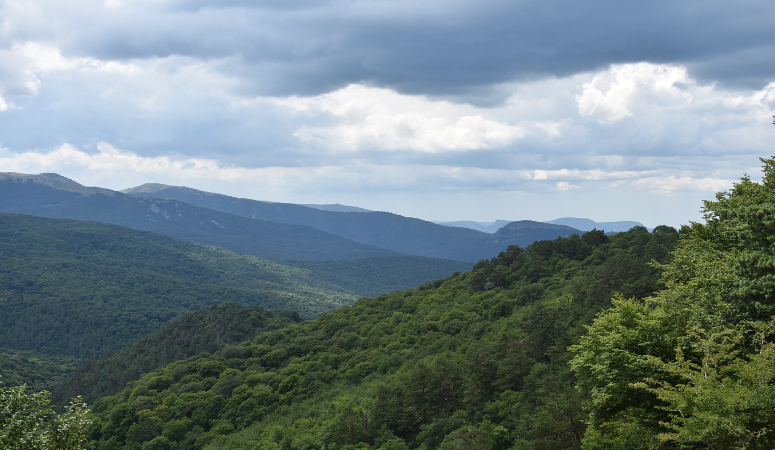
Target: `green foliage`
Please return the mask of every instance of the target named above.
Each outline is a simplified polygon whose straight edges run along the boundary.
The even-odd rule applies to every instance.
[[[90,402],[100,397],[114,394],[124,388],[126,384],[156,369],[203,352],[214,352],[221,349],[226,358],[244,357],[247,350],[242,346],[236,345],[263,332],[280,328],[299,321],[298,315],[272,313],[259,307],[224,304],[188,314],[165,325],[159,331],[149,334],[118,351],[98,360],[91,359],[78,366],[67,380],[55,386],[53,397],[55,401],[60,402],[75,395],[80,395]],[[148,386],[152,389],[160,391],[172,384],[173,378],[167,376],[153,378]]]
[[[0,289],[0,346],[21,350],[31,350],[56,356],[93,357],[108,349],[115,349],[157,329],[163,324],[188,312],[227,302],[279,310],[293,310],[308,318],[353,301],[354,296],[308,280],[314,279],[309,270],[296,268],[221,250],[182,242],[167,237],[110,225],[7,214],[0,214]]]
[[[663,279],[666,289],[644,300],[618,298],[612,308],[595,319],[588,332],[572,350],[576,354],[570,363],[579,378],[578,385],[590,399],[590,425],[584,438],[585,448],[625,448],[636,443],[642,448],[771,448],[775,444],[774,387],[774,331],[775,255],[772,244],[775,239],[773,215],[775,211],[775,159],[764,159],[764,177],[760,184],[746,176],[729,191],[717,194],[715,201],[704,202],[705,223],[685,227],[672,261],[664,267]]]
[[[4,348],[0,348],[0,379],[4,380],[7,384],[13,386],[26,384],[36,391],[47,389],[67,379],[79,362],[78,358],[49,355],[31,351],[24,351]]]
[[[55,413],[51,407],[47,391],[27,393],[27,385],[8,387],[0,386],[0,448],[11,450],[72,450],[87,449],[86,427],[90,424],[89,412],[86,406],[79,398],[75,398],[65,409],[62,414]]]
[[[208,247],[202,247],[154,234],[108,225],[0,213],[0,251],[4,256],[0,263],[0,325],[0,347],[60,357],[67,355],[80,358],[94,357],[109,349],[116,349],[152,331],[172,319],[188,312],[217,304],[231,302],[244,305],[259,305],[267,309],[296,311],[306,319],[351,302],[359,296],[374,295],[416,285],[467,267],[464,263],[415,257],[378,258],[361,261],[320,262],[307,268],[278,263]],[[17,382],[38,383],[28,375]],[[7,377],[15,376],[6,366],[0,368]],[[52,387],[53,383],[36,387]]]
[[[707,332],[697,333],[692,336],[702,352],[701,358],[687,358],[679,346],[674,360],[665,362],[657,358],[652,359],[656,366],[678,381],[674,383],[649,379],[634,385],[652,392],[664,404],[663,409],[670,413],[669,422],[663,424],[667,431],[657,436],[661,440],[671,442],[708,444],[717,448],[770,448],[775,442],[775,438],[769,435],[775,422],[775,345],[772,341],[775,330],[775,320],[768,323],[756,324],[755,346],[750,353],[744,351],[742,330],[728,328],[711,334]]]
[[[308,261],[290,261],[285,263],[309,270],[311,275],[360,296],[375,297],[392,291],[409,289],[441,277],[445,277],[454,273],[471,269],[471,264],[457,261],[439,259],[416,256],[387,256],[354,260]]]
[[[652,294],[658,287],[658,268],[647,265],[652,254],[665,259],[679,235],[675,230],[663,226],[651,234],[643,227],[602,239],[598,234],[572,237],[534,244],[524,250],[514,246],[491,260],[479,262],[472,271],[429,282],[417,288],[361,300],[308,321],[260,334],[250,341],[173,363],[130,383],[123,391],[94,403],[96,419],[90,431],[101,448],[139,448],[165,436],[171,448],[251,449],[256,448],[304,449],[309,448],[532,448],[536,449],[579,448],[584,428],[584,398],[573,388],[574,378],[567,366],[570,355],[565,349],[583,333],[583,328],[617,291],[629,296]]]

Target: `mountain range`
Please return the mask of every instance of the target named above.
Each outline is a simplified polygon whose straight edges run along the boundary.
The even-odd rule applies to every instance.
[[[240,234],[234,224],[258,222],[324,234],[331,248],[351,257],[326,260],[324,250],[302,260],[281,262],[183,241],[152,232],[94,222],[0,212],[0,377],[15,384],[10,389],[0,386],[1,397],[36,398],[45,407],[47,392],[27,395],[20,383],[30,382],[37,389],[52,389],[59,407],[70,396],[84,393],[91,402],[74,437],[94,449],[226,450],[332,448],[386,450],[404,449],[773,448],[773,331],[770,270],[772,230],[763,225],[771,208],[772,160],[762,160],[770,166],[761,185],[745,177],[733,189],[704,204],[714,220],[676,230],[663,224],[651,230],[638,225],[618,234],[596,229],[583,233],[567,224],[598,228],[587,219],[565,218],[549,223],[515,220],[484,236],[482,245],[507,247],[494,258],[478,260],[470,270],[436,278],[407,289],[354,300],[354,290],[385,291],[386,279],[414,282],[455,261],[407,255],[314,228],[306,223],[282,223],[195,206],[183,201],[85,187],[58,176],[5,175],[0,181],[1,205],[33,211],[126,218],[146,208],[162,216],[141,215],[138,222],[165,222],[169,232],[178,221],[190,230],[213,225]],[[261,209],[247,200],[218,196],[214,201]],[[279,205],[280,214],[302,222],[292,206]],[[375,213],[314,210],[358,217]],[[52,426],[73,421],[52,416]],[[216,195],[178,188],[201,197]],[[336,248],[337,238],[351,246]],[[166,201],[176,209],[161,210]]]
[[[597,222],[586,218],[577,218],[567,217],[552,220],[544,223],[568,226],[580,231],[590,231],[594,229],[601,230],[610,233],[623,232],[637,226],[643,226],[641,222],[631,221]],[[491,222],[459,221],[434,222],[441,225],[468,228],[488,233],[494,233],[503,227],[514,221],[507,220],[498,220]]]
[[[156,184],[145,184],[122,192],[138,197],[150,199],[162,199],[186,203],[198,207],[253,219],[296,226],[308,226],[321,231],[362,244],[405,254],[473,262],[494,256],[505,247],[486,243],[487,234],[464,228],[445,227],[426,221],[385,212],[345,212],[326,210],[294,204],[258,201],[205,192],[185,187],[168,186]]]
[[[261,201],[239,198],[182,187],[154,183],[146,184],[120,192],[97,187],[87,187],[57,174],[31,174],[0,173],[0,211],[5,212],[110,223],[159,233],[191,242],[219,247],[259,257],[289,261],[323,261],[393,257],[408,255],[473,263],[480,260],[492,258],[509,245],[525,246],[537,240],[552,239],[581,233],[580,229],[561,224],[553,226],[533,221],[520,221],[502,224],[493,234],[457,226],[447,226],[395,214],[339,205],[302,205]],[[588,219],[577,219],[580,226],[590,224]]]

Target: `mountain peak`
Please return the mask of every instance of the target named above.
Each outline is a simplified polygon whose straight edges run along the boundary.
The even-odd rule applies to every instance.
[[[601,222],[597,222],[590,219],[584,218],[565,217],[550,221],[549,223],[560,225],[564,225],[572,227],[582,231],[589,231],[593,229],[602,230],[609,233],[614,232],[623,232],[637,226],[644,226],[640,222],[632,221]]]
[[[486,242],[491,243],[497,243],[503,246],[510,245],[517,245],[523,248],[537,240],[551,240],[561,237],[567,237],[573,234],[581,234],[581,231],[568,226],[551,224],[529,220],[522,220],[509,223],[499,229],[488,238]]]
[[[345,205],[336,203],[334,204],[303,204],[302,206],[308,207],[321,210],[335,212],[373,212],[370,210],[363,208]]]
[[[116,192],[108,189],[93,187],[86,187],[64,176],[54,173],[28,174],[9,172],[0,173],[0,181],[5,181],[21,183],[32,183],[41,185],[60,190],[78,193],[82,195],[93,195],[99,193],[105,195],[114,196]]]
[[[569,226],[563,225],[540,222],[529,220],[521,220],[508,223],[499,229],[493,234],[497,236],[511,235],[522,230],[536,230],[559,231],[570,232],[571,234],[580,232],[579,230]]]
[[[66,186],[79,187],[84,187],[76,182],[59,174],[53,173],[29,174],[10,172],[6,172],[4,173],[0,173],[0,180],[4,181],[27,182],[31,182],[52,187]]]
[[[158,183],[146,183],[139,186],[134,187],[122,190],[120,191],[126,194],[149,193],[154,193],[174,186]]]

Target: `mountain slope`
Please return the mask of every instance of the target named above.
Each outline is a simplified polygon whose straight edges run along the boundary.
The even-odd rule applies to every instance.
[[[297,449],[320,448],[474,448],[465,444],[476,440],[479,448],[580,448],[578,437],[583,433],[585,412],[567,365],[567,346],[576,340],[599,310],[609,304],[613,292],[640,298],[657,290],[657,270],[647,263],[653,259],[665,261],[677,238],[676,230],[659,226],[652,234],[641,227],[609,237],[600,232],[536,243],[524,250],[513,246],[493,260],[478,262],[472,271],[432,282],[415,289],[362,300],[309,321],[263,334],[239,346],[240,352],[221,351],[179,361],[143,377],[114,396],[101,399],[93,405],[96,418],[91,432],[103,448],[234,449],[275,448]]]
[[[62,403],[77,395],[82,395],[85,401],[90,402],[100,397],[114,394],[122,389],[128,383],[147,373],[176,361],[205,352],[211,353],[253,338],[260,333],[281,328],[298,321],[298,316],[273,313],[256,306],[241,306],[233,304],[221,304],[187,314],[162,326],[159,330],[142,337],[129,345],[99,360],[90,359],[76,368],[68,379],[54,388],[52,399]]]
[[[576,218],[566,217],[544,222],[543,223],[568,226],[576,229],[580,231],[590,231],[594,229],[602,230],[609,233],[626,231],[637,226],[643,226],[640,222],[630,221],[598,222],[585,218]],[[497,220],[493,222],[458,221],[446,222],[434,222],[441,225],[468,228],[488,233],[494,233],[499,229],[511,222],[504,220]]]
[[[504,246],[516,245],[524,248],[536,241],[545,240],[551,240],[561,237],[567,237],[576,234],[582,233],[577,229],[562,225],[558,225],[526,220],[509,223],[500,228],[487,239],[487,242],[495,245]]]
[[[238,198],[181,187],[151,184],[129,189],[122,192],[144,198],[160,198],[188,203],[200,207],[252,218],[287,224],[306,225],[326,232],[362,243],[402,253],[436,258],[475,262],[481,259],[490,259],[506,247],[486,242],[487,234],[469,229],[442,226],[429,222],[385,212],[341,212],[325,210],[294,204],[265,202]]]
[[[116,348],[156,329],[163,323],[186,312],[223,302],[258,305],[268,308],[299,311],[303,316],[310,317],[353,301],[356,297],[319,275],[311,276],[312,271],[283,265],[215,248],[203,247],[156,234],[111,225],[10,214],[0,215],[0,346],[51,354],[84,357],[93,356],[108,348]]]
[[[637,226],[644,226],[640,222],[630,221],[602,222],[596,222],[590,219],[582,218],[577,218],[565,217],[546,222],[552,224],[563,225],[575,228],[582,231],[589,231],[593,229],[601,230],[609,233],[614,232],[623,232]]]
[[[218,246],[233,251],[266,258],[291,260],[322,259],[347,259],[394,255],[391,251],[361,244],[311,227],[275,223],[261,220],[252,220],[239,216],[193,206],[177,201],[139,198],[112,191],[98,190],[85,195],[71,186],[78,184],[61,176],[49,174],[37,176],[15,177],[4,174],[0,179],[0,211],[49,217],[96,221],[126,226],[137,229],[151,231],[195,243]],[[66,191],[55,187],[63,184],[70,186]]]
[[[73,371],[81,362],[78,358],[67,356],[58,356],[31,351],[5,348],[0,347],[0,386],[17,386],[25,384],[35,391],[50,390],[58,384],[68,379]]]
[[[292,310],[307,318],[349,303],[360,297],[404,289],[471,267],[465,263],[408,256],[354,260],[298,262],[294,265],[282,264],[217,248],[205,247],[153,233],[99,223],[0,213],[0,347],[82,357],[94,356],[106,348],[116,348],[157,328],[160,324],[189,311],[228,301],[262,306],[269,309]]]
[[[472,229],[490,234],[495,232],[502,227],[511,222],[507,220],[497,220],[493,222],[458,221],[434,222],[440,225],[455,227],[459,227]]]

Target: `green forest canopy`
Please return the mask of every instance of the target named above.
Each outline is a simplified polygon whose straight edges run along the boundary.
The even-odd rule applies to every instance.
[[[679,235],[673,228],[659,227],[652,233],[641,227],[609,237],[598,230],[579,236],[535,243],[526,249],[513,247],[492,260],[479,262],[472,271],[408,290],[359,301],[309,321],[261,334],[250,342],[180,361],[146,375],[116,395],[94,402],[95,421],[91,431],[100,448],[248,448],[346,448],[347,444],[367,448],[438,448],[444,441],[475,438],[504,449],[520,443],[555,448],[575,448],[584,429],[583,400],[574,389],[566,348],[577,340],[596,312],[609,304],[614,291],[641,298],[657,290],[657,270],[647,265],[653,258],[664,262]]]
[[[612,308],[596,318],[589,331],[573,349],[575,356],[571,363],[578,378],[578,385],[589,398],[591,414],[585,438],[585,448],[773,448],[775,442],[775,294],[775,159],[762,159],[764,176],[760,184],[745,176],[728,191],[717,194],[715,199],[704,203],[704,224],[694,223],[684,228],[672,262],[665,266],[663,279],[667,289],[643,300],[620,297]]]
[[[773,297],[775,282],[775,160],[766,159],[760,184],[747,177],[704,205],[705,223],[683,227],[672,261],[667,258],[679,234],[665,226],[650,233],[641,228],[607,238],[601,233],[535,243],[525,250],[513,247],[490,261],[481,261],[472,271],[411,290],[360,301],[311,321],[264,334],[235,348],[174,363],[129,385],[121,394],[98,401],[92,435],[103,449],[161,445],[170,448],[246,449],[255,448],[412,448],[575,449],[772,448],[775,443],[775,329]],[[594,317],[614,297],[613,306]],[[658,268],[661,272],[661,290],[656,283]],[[663,262],[649,267],[649,259]]]
[[[308,449],[315,448],[406,449],[619,449],[774,448],[775,436],[775,159],[763,159],[763,180],[756,183],[747,176],[703,205],[705,223],[692,223],[678,231],[660,226],[651,233],[640,227],[610,237],[597,230],[578,236],[535,243],[526,249],[511,247],[494,259],[477,263],[473,270],[412,289],[362,300],[308,321],[260,334],[250,341],[178,361],[140,377],[117,394],[97,400],[88,433],[98,449]]]

